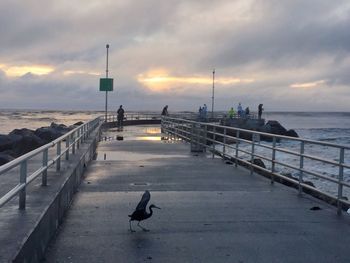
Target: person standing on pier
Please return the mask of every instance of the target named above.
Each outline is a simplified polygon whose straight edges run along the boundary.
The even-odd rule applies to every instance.
[[[167,116],[168,114],[168,105],[166,105],[163,109],[161,115],[163,116]]]
[[[239,117],[242,117],[243,115],[243,109],[240,101],[237,108],[237,113]]]
[[[233,108],[232,106],[228,112],[229,118],[232,119],[233,119],[234,115],[235,117],[235,112]]]
[[[264,109],[263,108],[263,104],[259,104],[258,107],[258,119],[261,119],[262,113],[262,112]]]
[[[202,116],[202,108],[200,105],[198,112],[198,119],[200,120]]]
[[[249,118],[250,111],[249,107],[246,107],[245,112],[245,118]]]
[[[207,106],[205,103],[202,108],[202,118],[203,120],[201,121],[206,121],[207,117]]]
[[[125,114],[125,112],[122,105],[121,104],[117,112],[117,118],[118,126],[119,128],[123,126],[124,112]]]

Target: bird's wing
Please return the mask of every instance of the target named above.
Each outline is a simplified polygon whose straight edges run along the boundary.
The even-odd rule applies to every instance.
[[[145,210],[148,203],[151,197],[150,192],[147,190],[146,190],[136,208],[136,210]]]

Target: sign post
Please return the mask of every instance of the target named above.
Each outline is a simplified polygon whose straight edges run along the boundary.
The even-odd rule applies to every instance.
[[[106,78],[100,78],[100,91],[105,91],[105,122],[107,122],[107,115],[108,95],[108,91],[113,91],[113,80],[112,78],[108,78],[108,52],[109,46],[107,43],[106,47],[107,51],[106,64]]]

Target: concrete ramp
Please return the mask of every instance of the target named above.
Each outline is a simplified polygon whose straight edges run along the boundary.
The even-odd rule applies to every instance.
[[[219,159],[213,159],[209,156],[189,153],[190,145],[180,141],[161,141],[161,135],[156,132],[149,133],[150,126],[137,127],[128,127],[121,131],[111,131],[109,137],[126,135],[122,141],[108,141],[100,143],[98,150],[98,160],[94,161],[88,168],[85,180],[75,198],[56,239],[52,243],[46,256],[46,262],[269,262],[350,262],[350,221],[348,215],[338,216],[334,208],[307,195],[299,196],[295,190],[279,184],[271,185],[267,179],[241,168],[237,168]],[[151,232],[144,232],[134,224],[135,234],[129,231],[128,215],[132,213],[145,190],[151,191],[151,202],[163,208],[155,211],[151,218],[141,223]],[[321,210],[309,210],[318,206]]]

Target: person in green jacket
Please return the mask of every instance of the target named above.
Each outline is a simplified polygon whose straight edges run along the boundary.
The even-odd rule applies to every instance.
[[[231,119],[235,116],[235,112],[233,108],[234,107],[231,107],[228,113],[230,119]]]

